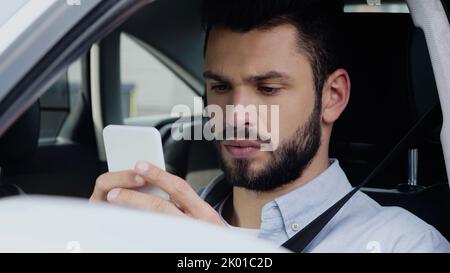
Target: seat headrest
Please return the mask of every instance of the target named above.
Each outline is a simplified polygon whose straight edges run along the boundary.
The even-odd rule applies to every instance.
[[[349,105],[335,125],[332,139],[344,142],[382,144],[392,144],[398,141],[408,130],[424,109],[418,109],[418,103],[422,103],[423,99],[417,99],[424,93],[437,93],[433,78],[431,63],[422,61],[428,57],[429,60],[425,39],[413,25],[410,14],[376,13],[346,13],[345,18],[341,54],[343,65],[349,72],[352,84]],[[419,81],[415,77],[419,74],[427,76]],[[423,89],[428,84],[428,90]],[[436,101],[437,96],[431,99]],[[415,83],[420,83],[420,87]]]
[[[0,164],[3,166],[17,163],[28,158],[34,153],[38,143],[40,128],[40,111],[39,104],[37,101],[25,112],[22,115],[0,138]]]

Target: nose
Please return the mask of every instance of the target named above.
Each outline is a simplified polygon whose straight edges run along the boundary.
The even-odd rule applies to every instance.
[[[233,92],[230,92],[230,96],[226,108],[226,119],[228,123],[233,122],[234,126],[238,128],[244,126],[252,127],[257,125],[257,115],[258,111],[257,98],[254,97],[251,90],[247,90],[242,87],[238,87],[233,90]]]

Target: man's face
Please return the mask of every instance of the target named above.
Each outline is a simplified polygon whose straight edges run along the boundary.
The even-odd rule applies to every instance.
[[[222,159],[226,176],[235,185],[258,191],[271,190],[298,178],[314,156],[320,144],[320,103],[316,105],[316,95],[311,66],[306,55],[300,51],[297,31],[292,25],[282,25],[266,30],[254,30],[244,33],[234,32],[225,28],[214,28],[210,31],[205,58],[205,74],[208,105],[218,105],[224,111],[223,129],[228,127],[227,121],[234,120],[236,131],[245,128],[257,128],[252,126],[265,126],[267,132],[278,134],[279,145],[275,151],[262,151],[258,147],[262,142],[258,140],[254,141],[216,141]],[[273,105],[279,106],[279,120],[271,120],[272,112],[268,111],[267,118],[243,114],[238,111],[226,112],[227,105],[258,106],[265,105],[270,110]]]

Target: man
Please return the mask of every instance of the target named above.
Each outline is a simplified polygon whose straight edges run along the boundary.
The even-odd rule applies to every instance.
[[[270,0],[246,1],[205,1],[204,16],[207,33],[205,45],[205,73],[207,101],[209,105],[217,105],[224,110],[230,105],[279,105],[279,124],[272,124],[266,119],[267,127],[278,127],[279,146],[273,151],[261,151],[262,140],[242,140],[236,139],[216,140],[225,175],[214,180],[198,195],[185,181],[143,161],[138,162],[134,170],[103,174],[98,178],[91,200],[111,203],[193,218],[228,227],[271,241],[281,245],[351,190],[351,186],[336,159],[329,159],[328,152],[332,127],[348,103],[350,94],[350,79],[347,71],[339,66],[336,43],[342,7],[335,1],[311,0],[280,1]],[[307,252],[443,252],[450,251],[449,243],[437,230],[403,209],[382,207],[362,192],[358,192],[325,227],[307,248]],[[260,121],[260,117],[243,116],[235,109],[225,113],[236,121],[235,130],[250,130]],[[171,201],[134,191],[147,183],[158,186],[171,195]]]

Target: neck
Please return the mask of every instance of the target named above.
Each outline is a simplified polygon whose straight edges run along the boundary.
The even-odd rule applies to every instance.
[[[230,225],[247,228],[260,228],[261,220],[261,212],[264,205],[279,197],[284,195],[306,184],[319,175],[329,167],[328,152],[321,156],[319,152],[304,171],[303,170],[302,176],[290,183],[274,190],[266,192],[257,192],[238,187],[234,187],[233,190],[232,202],[228,202],[225,207],[224,217]]]

